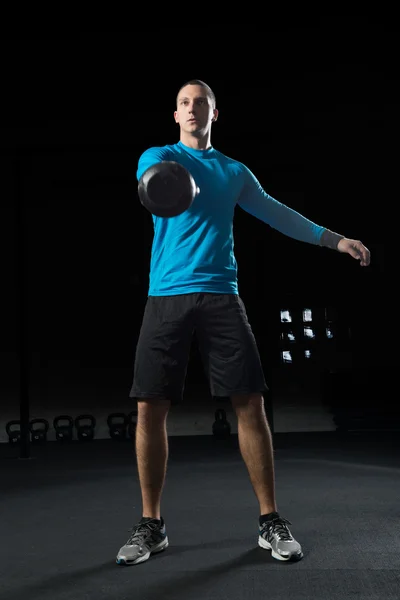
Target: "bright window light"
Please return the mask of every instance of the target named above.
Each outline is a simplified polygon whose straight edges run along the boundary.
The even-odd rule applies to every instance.
[[[281,335],[281,340],[284,341],[292,343],[295,342],[295,336],[292,331],[288,331],[286,332],[282,332]]]
[[[281,310],[280,312],[281,318],[281,322],[285,323],[288,322],[292,322],[292,318],[289,310]]]
[[[326,329],[326,336],[328,339],[332,339],[333,337],[333,332],[330,326],[327,326]]]
[[[315,334],[312,328],[308,326],[307,326],[305,327],[304,328],[304,335],[309,339],[313,339],[315,338]]]
[[[282,351],[281,353],[282,359],[284,363],[292,363],[292,356],[290,351]]]

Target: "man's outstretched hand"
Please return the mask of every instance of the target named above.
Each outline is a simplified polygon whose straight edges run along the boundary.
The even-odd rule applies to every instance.
[[[338,242],[337,250],[342,253],[347,253],[355,259],[360,261],[360,266],[368,266],[370,263],[370,251],[363,245],[361,241],[347,238],[343,238]]]

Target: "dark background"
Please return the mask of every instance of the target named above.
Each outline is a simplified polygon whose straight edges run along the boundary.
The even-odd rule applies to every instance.
[[[18,407],[18,343],[26,343],[30,363],[48,379],[55,361],[74,362],[81,374],[122,369],[119,402],[125,402],[130,390],[134,353],[147,291],[152,221],[137,199],[136,165],[140,155],[148,146],[175,143],[180,133],[173,119],[176,91],[191,77],[205,80],[216,94],[220,115],[211,135],[216,149],[248,165],[269,194],[320,224],[351,238],[361,239],[371,252],[371,267],[363,268],[349,256],[291,240],[237,208],[235,220],[235,246],[239,269],[239,284],[270,381],[281,381],[280,309],[309,307],[322,316],[326,307],[335,315],[337,330],[335,352],[316,352],[317,373],[329,372],[340,367],[379,382],[397,381],[397,282],[399,77],[395,56],[397,33],[391,21],[356,17],[325,17],[305,26],[276,24],[263,27],[245,23],[172,28],[158,25],[127,32],[75,32],[69,36],[3,37],[1,158],[3,167],[1,202],[2,310],[0,348],[2,355],[3,407]],[[196,386],[204,383],[200,364],[193,358],[188,379]],[[66,367],[56,385],[60,390],[71,375]],[[36,406],[45,401],[39,392],[35,398]],[[298,372],[307,372],[299,359]]]

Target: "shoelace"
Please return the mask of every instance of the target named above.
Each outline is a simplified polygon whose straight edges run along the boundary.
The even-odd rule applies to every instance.
[[[267,529],[269,535],[273,533],[282,541],[291,541],[293,538],[287,526],[288,525],[292,525],[290,521],[284,518],[280,517],[275,518],[270,520],[271,521],[266,521],[263,525],[263,529]]]
[[[135,545],[142,546],[144,543],[158,527],[158,525],[154,523],[149,522],[147,523],[141,523],[135,526],[130,530],[131,534],[126,544],[127,545]]]

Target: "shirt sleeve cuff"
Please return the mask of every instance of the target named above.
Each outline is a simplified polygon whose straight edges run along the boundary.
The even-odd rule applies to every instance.
[[[321,236],[319,244],[321,246],[336,250],[339,242],[342,238],[343,240],[345,236],[337,234],[338,233],[333,232],[328,229],[324,229],[324,230]]]

